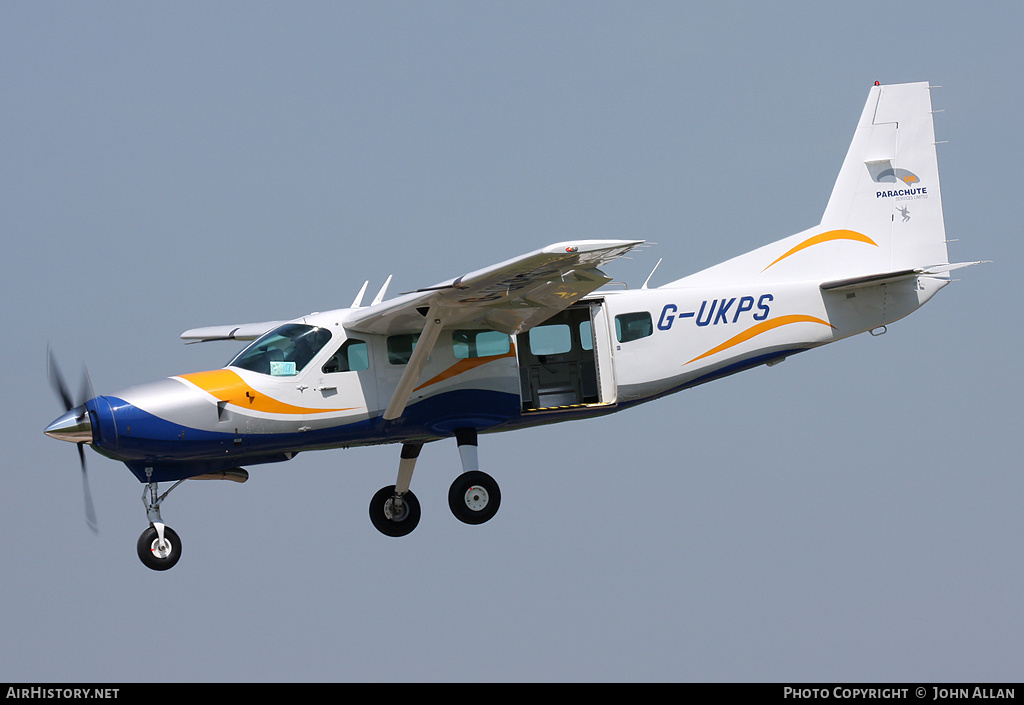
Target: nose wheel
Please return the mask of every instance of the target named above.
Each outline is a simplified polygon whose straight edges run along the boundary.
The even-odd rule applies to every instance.
[[[181,542],[175,531],[169,527],[163,525],[161,533],[153,526],[149,526],[141,535],[137,543],[137,552],[142,563],[152,570],[160,571],[169,569],[177,563],[181,555]]]

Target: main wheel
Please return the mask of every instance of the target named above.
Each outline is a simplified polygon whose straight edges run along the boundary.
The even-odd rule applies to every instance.
[[[449,491],[449,506],[456,518],[467,524],[481,524],[492,518],[498,510],[500,503],[500,490],[495,480],[484,472],[478,471],[472,471],[461,474],[452,484]]]
[[[177,563],[181,555],[181,542],[175,531],[169,527],[164,526],[164,543],[160,542],[157,530],[151,525],[141,535],[137,543],[137,552],[142,563],[151,569],[160,571],[169,569]]]
[[[374,495],[370,503],[369,510],[370,519],[375,528],[385,535],[395,537],[405,536],[415,529],[420,518],[420,504],[414,494],[410,491],[405,493],[401,498],[401,502],[396,501],[395,485],[382,488]]]

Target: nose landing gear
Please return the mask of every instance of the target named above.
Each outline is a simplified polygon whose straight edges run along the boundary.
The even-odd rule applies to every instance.
[[[160,514],[160,505],[170,492],[185,480],[178,480],[166,492],[158,496],[158,483],[152,482],[147,484],[142,496],[150,526],[141,534],[137,543],[137,552],[140,559],[145,566],[153,570],[161,571],[171,569],[181,557],[181,541],[175,531],[163,523]]]

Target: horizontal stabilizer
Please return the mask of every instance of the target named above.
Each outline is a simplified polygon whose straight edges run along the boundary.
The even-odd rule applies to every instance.
[[[824,282],[820,285],[820,289],[827,291],[842,291],[882,284],[892,283],[921,276],[938,276],[963,267],[983,263],[983,261],[938,265],[925,268],[909,269],[868,275]]]
[[[924,275],[933,275],[947,272],[969,266],[985,263],[990,263],[990,260],[982,260],[980,261],[964,262],[958,263],[938,265],[924,269],[921,273]]]
[[[917,277],[921,274],[921,270],[910,269],[892,272],[875,274],[825,282],[820,285],[822,291],[839,291],[850,290],[874,285],[885,284]]]

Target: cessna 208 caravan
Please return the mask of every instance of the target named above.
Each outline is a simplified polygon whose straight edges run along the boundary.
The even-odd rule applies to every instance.
[[[161,503],[185,479],[248,479],[243,467],[288,460],[303,450],[401,443],[396,483],[377,492],[368,507],[373,526],[388,536],[408,535],[420,519],[420,505],[409,485],[423,444],[454,437],[463,468],[448,492],[450,509],[463,523],[478,524],[493,518],[501,500],[498,484],[478,467],[478,435],[611,413],[863,332],[877,332],[917,309],[951,281],[949,271],[971,263],[949,264],[941,204],[929,84],[877,85],[871,89],[852,142],[819,225],[654,289],[600,288],[611,280],[600,268],[644,243],[640,240],[581,240],[558,243],[426,288],[384,299],[387,282],[368,306],[362,304],[366,283],[350,307],[281,321],[193,329],[181,334],[186,341],[253,341],[220,369],[175,376],[112,393],[73,401],[51,357],[50,372],[68,411],[45,428],[46,435],[78,444],[84,470],[83,444],[126,465],[142,484],[149,525],[137,542],[141,562],[157,571],[172,567],[182,554],[179,536],[161,520]],[[160,495],[157,483],[175,483]]]

